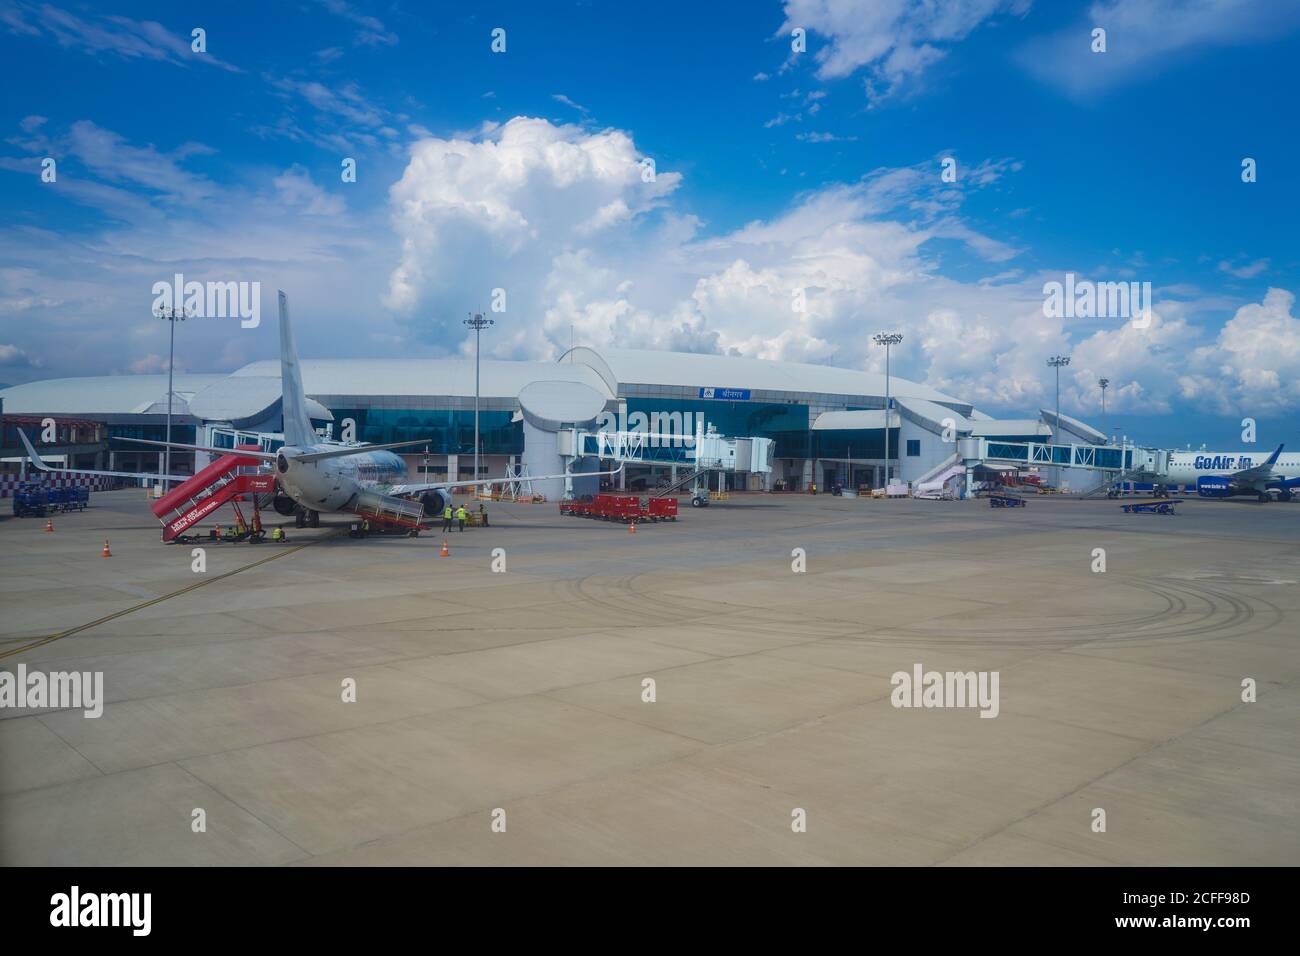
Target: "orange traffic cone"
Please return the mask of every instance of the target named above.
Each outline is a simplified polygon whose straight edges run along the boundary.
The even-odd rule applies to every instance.
[[[629,534],[636,534],[636,524],[634,521],[629,524]]]
[[[104,558],[108,558],[112,557],[109,545],[108,539],[106,538],[103,546],[102,555]]]
[[[47,523],[44,529],[45,532],[53,532],[54,530],[52,523],[52,519],[47,517]]]
[[[443,539],[440,552],[440,557],[446,557],[450,554],[447,540]]]

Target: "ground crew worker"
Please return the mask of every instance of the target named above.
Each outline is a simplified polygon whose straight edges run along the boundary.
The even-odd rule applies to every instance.
[[[444,520],[443,529],[444,532],[450,531],[452,528],[453,510],[449,502],[444,509],[443,516]]]
[[[281,542],[285,540],[285,533],[282,526],[278,526],[273,529],[271,537],[274,542]]]
[[[479,508],[480,519],[482,527],[489,527],[488,519],[488,515],[484,504],[480,501]]]
[[[456,516],[459,526],[458,531],[463,532],[468,515],[463,504],[456,509]]]

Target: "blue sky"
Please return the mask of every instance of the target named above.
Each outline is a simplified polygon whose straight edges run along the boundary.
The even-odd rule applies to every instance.
[[[1053,402],[1047,355],[1075,356],[1062,385],[1063,410],[1150,442],[1236,444],[1241,416],[1260,421],[1260,441],[1299,441],[1300,327],[1293,298],[1300,285],[1294,67],[1300,48],[1300,2],[1109,0],[1086,4],[1017,0],[797,0],[636,5],[595,2],[436,4],[343,2],[97,5],[0,0],[0,62],[8,92],[0,119],[0,381],[165,369],[165,328],[149,315],[152,284],[179,271],[198,281],[261,281],[268,315],[275,287],[291,292],[305,356],[463,353],[462,316],[508,292],[490,347],[500,357],[550,358],[570,342],[717,351],[876,369],[883,359],[868,338],[883,327],[904,332],[896,371],[969,399],[991,414],[1021,415]],[[1072,272],[1089,280],[1151,282],[1155,321],[1138,331],[1120,318],[1056,320],[1042,315],[1042,285]],[[178,336],[177,369],[221,372],[276,353],[273,321],[248,330],[227,319],[196,319]],[[1110,378],[1107,421],[1100,420],[1096,379]],[[357,160],[357,182],[340,181],[342,158]],[[42,158],[57,160],[57,182],[41,182]],[[1242,158],[1257,160],[1258,181],[1242,183]],[[1106,28],[1106,52],[1091,52],[1093,27]],[[943,158],[956,159],[957,182],[940,180]],[[206,53],[191,51],[193,28],[206,30]],[[506,30],[505,53],[490,50],[496,27]],[[646,184],[639,162],[652,157],[657,179]],[[806,51],[792,51],[794,29],[806,30]],[[805,311],[792,312],[794,290],[804,290]]]

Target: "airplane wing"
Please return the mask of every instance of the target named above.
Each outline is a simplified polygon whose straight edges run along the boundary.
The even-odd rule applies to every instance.
[[[221,448],[173,442],[158,441],[123,437],[115,437],[115,440],[194,451],[200,451],[221,456],[231,454],[260,459],[266,461],[275,461],[277,456],[273,453],[257,451],[248,451],[231,448]]]
[[[81,475],[163,480],[184,481],[193,476],[185,475],[167,475],[151,472],[128,472],[67,468],[54,468],[44,462],[22,429],[18,429],[19,436],[26,449],[28,457],[35,468],[43,472],[58,472]]]
[[[310,463],[326,459],[364,453],[379,450],[385,450],[418,445],[431,445],[432,439],[419,440],[373,445],[342,446],[319,452],[299,454],[292,459],[295,463]]]
[[[400,497],[417,495],[430,491],[443,489],[501,484],[516,481],[537,481],[570,478],[580,478],[617,475],[625,467],[621,465],[613,471],[566,473],[552,475],[506,476],[483,479],[395,485],[389,488],[389,494]]]
[[[380,450],[384,450],[415,445],[429,445],[430,439],[374,445],[343,446],[320,452],[299,454],[292,460],[299,463],[310,463],[326,459],[351,455]],[[193,451],[201,451],[216,455],[235,454],[274,462],[278,457],[275,453],[227,448],[221,448],[172,442],[167,442],[130,438],[118,438],[118,440]]]
[[[1285,445],[1280,444],[1274,452],[1261,464],[1253,467],[1235,472],[1228,476],[1230,480],[1241,485],[1252,486],[1257,482],[1268,478],[1272,475],[1273,469]]]

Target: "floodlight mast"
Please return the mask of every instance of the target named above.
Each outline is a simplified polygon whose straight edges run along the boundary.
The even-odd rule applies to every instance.
[[[873,336],[873,341],[878,345],[883,345],[886,349],[886,376],[885,439],[885,488],[887,494],[890,481],[890,439],[889,435],[891,418],[892,404],[890,389],[890,353],[892,346],[900,344],[903,338],[902,333],[878,333]]]
[[[173,384],[174,352],[174,340],[176,323],[192,316],[184,308],[168,307],[161,307],[153,311],[155,316],[169,322],[169,331],[168,389],[166,423],[166,440],[168,444],[164,449],[164,457],[162,482],[165,490],[171,490],[167,476],[171,474],[170,457],[170,445],[172,438]]]
[[[1060,369],[1069,365],[1071,360],[1070,356],[1054,355],[1047,360],[1047,365],[1055,369],[1056,376],[1055,397],[1055,410],[1056,420],[1054,425],[1052,438],[1055,443],[1058,439],[1057,433],[1060,428]]]
[[[480,454],[480,341],[482,330],[494,325],[494,319],[486,318],[480,313],[475,313],[469,319],[463,320],[464,324],[475,331],[475,394],[474,417],[474,470],[473,481],[477,481],[480,476],[479,460]]]

